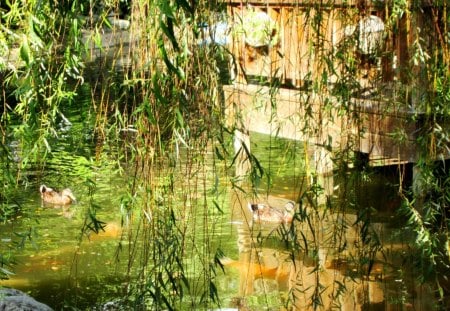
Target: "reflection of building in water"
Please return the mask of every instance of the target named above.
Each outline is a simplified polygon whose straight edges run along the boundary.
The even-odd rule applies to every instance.
[[[357,215],[345,214],[332,214],[316,213],[312,207],[307,213],[308,219],[300,220],[296,218],[292,224],[254,223],[247,205],[254,199],[247,200],[242,196],[237,195],[232,198],[233,206],[233,219],[238,232],[238,240],[239,258],[223,258],[222,263],[226,268],[238,271],[239,283],[236,294],[242,301],[253,297],[278,296],[279,300],[291,310],[393,310],[402,306],[408,309],[415,308],[425,310],[431,306],[432,302],[422,298],[430,291],[422,289],[416,289],[411,276],[402,275],[400,262],[400,269],[395,268],[401,253],[405,252],[407,247],[403,244],[382,246],[362,239],[357,223]],[[388,237],[390,233],[382,223],[373,224],[368,230],[374,230]],[[415,293],[413,297],[406,293]]]

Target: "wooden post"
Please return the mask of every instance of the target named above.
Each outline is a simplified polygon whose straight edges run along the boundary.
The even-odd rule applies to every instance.
[[[317,198],[318,204],[325,204],[327,201],[327,197],[331,196],[334,190],[333,169],[332,153],[323,147],[319,146],[314,146],[314,159],[315,171],[318,185],[323,188],[323,195]]]
[[[423,180],[422,169],[417,163],[413,163],[412,172],[412,189],[414,196],[415,204],[414,202],[414,207],[420,214],[422,217],[424,214],[424,204],[425,200],[424,185]]]
[[[235,168],[235,172],[236,176],[239,180],[246,176],[250,170],[250,161],[248,157],[250,152],[250,137],[248,131],[244,129],[245,133],[243,131],[236,129],[234,132],[234,148],[236,157]]]
[[[331,152],[325,149],[324,147],[316,146],[314,152],[314,157],[315,171],[316,171],[318,175],[329,175],[333,170],[333,163],[332,159]]]

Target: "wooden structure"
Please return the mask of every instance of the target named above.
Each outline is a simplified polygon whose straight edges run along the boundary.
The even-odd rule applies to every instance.
[[[374,60],[370,60],[369,50],[375,50],[375,45],[371,49],[367,47],[367,36],[375,36],[383,31],[383,28],[366,36],[363,29],[358,33],[358,27],[364,26],[364,22],[373,19],[382,22],[385,14],[384,7],[367,6],[363,9],[356,5],[356,1],[347,1],[337,0],[324,3],[308,0],[287,1],[281,0],[240,1],[232,0],[229,4],[228,13],[232,20],[233,30],[232,51],[239,63],[237,83],[247,83],[256,77],[268,79],[279,79],[282,85],[298,87],[304,86],[320,77],[327,64],[325,58],[333,58],[335,74],[329,74],[328,81],[333,83],[340,73],[341,68],[336,53],[341,49],[348,49],[350,44],[359,45],[362,58],[358,70],[362,78],[367,75],[367,71],[380,69],[381,63],[376,64]],[[247,26],[249,19],[256,15],[260,19],[265,16],[257,14],[265,14],[272,22],[259,27],[268,33],[265,46],[262,41],[255,45],[255,39],[247,37],[258,31],[253,25]],[[393,54],[383,56],[383,75],[385,80],[392,79],[392,64]],[[389,49],[396,54],[397,59],[403,58],[400,51],[403,49],[395,43],[406,41],[403,37],[392,37]]]
[[[230,117],[240,114],[240,118],[234,118],[241,142],[249,143],[248,130],[294,139],[305,140],[320,148],[319,154],[325,154],[331,149],[351,148],[355,151],[367,154],[372,161],[385,164],[415,162],[417,157],[415,140],[422,127],[420,115],[416,108],[416,104],[427,89],[427,81],[421,73],[421,65],[412,65],[411,59],[418,36],[425,47],[432,50],[435,30],[431,16],[433,10],[424,3],[421,8],[406,10],[404,14],[395,17],[388,2],[372,0],[333,0],[328,2],[311,0],[252,0],[248,1],[228,0],[228,7],[231,29],[230,49],[236,64],[236,77],[233,84],[224,86],[225,99]],[[316,163],[319,172],[330,171],[330,155],[325,155],[325,163]],[[449,154],[445,152],[440,155],[449,158]]]

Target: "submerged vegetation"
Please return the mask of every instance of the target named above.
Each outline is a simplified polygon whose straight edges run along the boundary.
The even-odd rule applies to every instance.
[[[375,46],[363,45],[361,34],[351,28],[368,8],[363,0],[358,5],[336,4],[341,10],[334,16],[348,33],[340,43],[329,42],[327,24],[331,14],[314,1],[298,2],[308,35],[306,57],[308,72],[302,72],[302,85],[293,85],[279,79],[278,72],[258,83],[268,86],[270,107],[277,108],[277,92],[282,88],[296,89],[311,95],[302,99],[301,130],[304,137],[324,137],[323,141],[301,143],[270,138],[269,146],[262,151],[242,143],[233,151],[233,135],[247,126],[237,111],[232,122],[226,115],[231,111],[221,86],[233,83],[230,72],[243,70],[231,47],[215,42],[214,26],[227,21],[226,2],[173,0],[147,1],[116,0],[104,1],[8,1],[1,4],[0,38],[1,116],[0,168],[1,172],[0,219],[3,224],[13,223],[25,215],[23,189],[38,189],[39,185],[50,180],[63,186],[76,187],[84,204],[80,241],[105,230],[106,221],[97,216],[101,206],[96,195],[107,168],[111,178],[118,179],[117,210],[123,233],[117,247],[117,260],[125,260],[120,302],[124,308],[140,310],[182,310],[225,306],[216,282],[228,265],[240,269],[241,276],[253,274],[270,275],[280,284],[290,284],[286,296],[276,303],[280,309],[342,308],[351,292],[362,308],[370,306],[369,288],[382,278],[398,281],[402,288],[385,294],[384,304],[413,305],[424,310],[432,304],[444,310],[449,303],[450,287],[445,273],[449,271],[450,243],[449,237],[450,183],[446,158],[450,153],[449,113],[450,101],[450,17],[447,4],[441,0],[421,5],[407,1],[381,1],[375,6],[384,16],[383,37],[399,42],[401,26],[411,31],[403,51],[409,57],[399,62],[389,43],[376,50],[377,55],[360,56]],[[371,92],[369,100],[389,102],[379,117],[392,116],[392,110],[408,112],[405,124],[416,122],[421,125],[412,135],[417,148],[414,164],[394,164],[395,177],[385,181],[394,192],[379,200],[379,207],[365,201],[377,171],[356,151],[364,134],[367,115],[359,114],[354,98],[362,99]],[[267,231],[241,216],[245,233],[239,232],[239,255],[254,264],[244,266],[232,261],[213,237],[237,214],[243,216],[246,203],[277,191],[277,183],[284,184],[287,199],[295,201],[297,208],[292,222]],[[0,278],[6,279],[14,272],[16,248],[0,246]],[[328,186],[313,158],[332,150],[334,184]],[[399,203],[393,216],[399,228],[388,238],[379,226],[391,202]],[[274,237],[284,246],[277,252],[278,270],[260,260]],[[271,26],[268,47],[255,47],[256,54],[272,55],[271,49],[282,40],[277,27]],[[14,246],[19,250],[26,243],[33,244],[34,230],[16,233]],[[341,118],[339,132],[342,138],[339,151],[325,129],[335,125],[336,118]],[[406,146],[410,137],[400,128],[391,134],[393,142]],[[379,76],[380,62],[387,59],[394,79]],[[430,296],[430,304],[414,305],[415,290]],[[409,19],[424,11],[430,18],[415,26]],[[252,305],[251,301],[245,302],[246,291],[240,288],[242,297],[235,297],[235,306]],[[240,24],[226,34],[235,37],[246,33]],[[242,164],[248,168],[242,175],[235,174],[235,166]],[[254,305],[270,305],[268,296]],[[285,174],[293,179],[281,182],[276,178]],[[270,127],[280,126],[274,113]],[[341,276],[330,276],[329,269],[342,272]],[[320,154],[312,145],[324,148]],[[425,283],[432,289],[418,288]],[[333,0],[326,7],[335,8]]]

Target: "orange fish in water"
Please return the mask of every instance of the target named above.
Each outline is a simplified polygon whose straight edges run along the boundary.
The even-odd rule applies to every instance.
[[[233,260],[226,257],[220,258],[220,262],[223,266],[237,268],[241,275],[251,275],[255,279],[261,278],[270,279],[276,280],[280,282],[287,280],[289,275],[289,271],[286,271],[278,266],[267,266],[259,263],[251,262],[244,262]]]
[[[268,205],[260,203],[249,203],[248,206],[251,211],[253,215],[253,220],[256,222],[279,223],[288,223],[292,222],[294,216],[295,210],[295,206],[294,202],[290,201],[284,205],[284,211],[279,210],[272,207]]]
[[[68,205],[74,202],[76,202],[76,199],[73,194],[71,190],[67,188],[63,190],[60,192],[58,192],[51,188],[46,186],[47,185],[41,185],[39,191],[40,189],[41,200],[45,203],[64,206],[62,205]]]
[[[105,224],[104,228],[97,233],[90,232],[89,236],[89,240],[91,241],[104,240],[117,238],[121,236],[123,231],[121,225],[114,222],[109,222]]]

